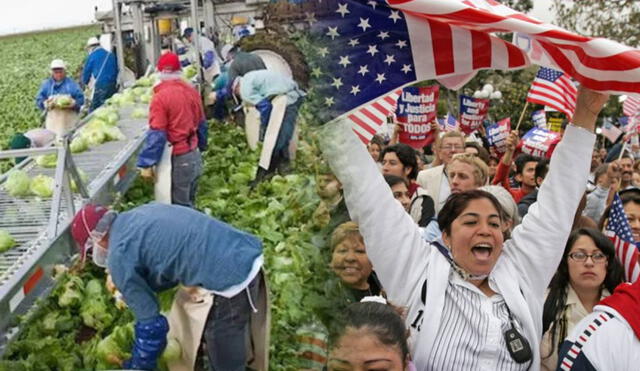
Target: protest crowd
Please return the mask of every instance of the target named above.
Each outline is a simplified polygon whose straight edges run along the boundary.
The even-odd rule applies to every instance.
[[[528,131],[507,119],[494,122],[488,118],[489,100],[460,95],[459,114],[436,118],[440,84],[431,86],[404,84],[386,121],[365,139],[346,120],[336,119],[320,130],[325,162],[317,164],[316,189],[331,217],[325,228],[336,283],[326,289],[343,300],[333,323],[327,324],[313,318],[297,332],[300,348],[295,353],[306,369],[353,370],[635,370],[640,368],[640,270],[636,241],[640,241],[640,145],[632,144],[636,126],[606,142],[595,134],[600,112],[610,98],[607,90],[574,85],[572,107],[558,110],[567,116],[562,126],[552,130],[537,110]],[[196,91],[179,73],[194,55],[165,51],[156,64],[159,80],[150,106],[149,131],[136,163],[144,179],[156,183],[163,152],[169,148],[172,165],[170,205],[152,203],[118,214],[99,205],[87,205],[75,216],[70,230],[84,258],[90,257],[96,265],[108,268],[113,282],[137,317],[131,358],[122,365],[133,369],[154,369],[171,324],[159,310],[154,293],[178,283],[215,293],[202,333],[212,370],[241,370],[247,361],[245,336],[265,285],[261,239],[194,210],[202,169],[202,153],[207,149],[206,109]],[[292,77],[268,69],[259,57],[235,48],[221,56],[207,42],[200,56],[213,72],[211,100],[214,116],[225,117],[229,100],[240,102],[246,115],[244,127],[249,145],[262,151],[251,190],[275,176],[294,173],[298,113],[308,94]],[[113,92],[111,61],[91,39],[91,55],[82,82],[96,85],[91,110],[100,106]],[[39,108],[46,111],[51,91],[67,84],[74,92],[80,89],[67,79],[63,62],[51,62],[52,78],[44,83],[36,101]],[[548,106],[529,93],[528,103]],[[548,67],[541,67],[536,79],[545,79]],[[77,111],[83,103],[80,97],[70,109]],[[190,42],[194,31],[188,28],[184,38]]]

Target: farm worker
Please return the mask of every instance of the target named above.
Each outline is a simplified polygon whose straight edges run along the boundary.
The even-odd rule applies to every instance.
[[[266,66],[262,59],[256,54],[244,52],[240,51],[237,47],[231,47],[226,53],[223,51],[223,58],[227,67],[225,72],[223,66],[223,72],[213,81],[214,99],[214,118],[222,120],[224,116],[224,108],[225,100],[231,96],[231,86],[236,77],[242,76],[248,72],[256,70],[265,70]],[[249,112],[245,112],[245,116],[251,115]],[[255,111],[255,107],[249,109]],[[258,113],[254,112],[257,118]]]
[[[298,111],[305,95],[292,78],[278,72],[267,70],[257,70],[246,73],[243,77],[237,77],[232,84],[232,90],[235,95],[240,97],[245,104],[256,107],[260,114],[260,138],[263,142],[262,152],[256,177],[252,183],[253,187],[267,176],[274,173],[276,169],[280,172],[286,172],[290,162],[289,146],[294,133]]]
[[[61,59],[54,59],[50,65],[51,75],[52,76],[43,81],[36,97],[36,106],[42,111],[48,108],[47,106],[52,102],[51,98],[56,95],[69,95],[76,101],[72,108],[77,112],[84,103],[84,96],[82,91],[76,82],[70,78],[66,76],[66,65]]]
[[[204,72],[204,78],[207,83],[211,84],[214,77],[220,73],[220,58],[217,54],[214,43],[209,39],[202,35],[194,35],[194,31],[190,26],[183,31],[183,38],[186,45],[186,58],[181,59],[181,63],[183,67],[190,64],[198,64],[198,55],[195,50],[195,45],[194,36],[200,37],[198,38],[200,49],[199,51]]]
[[[40,128],[36,128],[23,133],[18,133],[13,136],[10,142],[10,149],[16,149],[39,148],[51,143],[56,137],[55,133],[49,130]],[[15,159],[16,165],[27,157],[18,157]]]
[[[89,87],[92,92],[91,106],[89,112],[93,111],[100,106],[117,91],[116,87],[117,83],[118,70],[116,58],[114,54],[100,46],[99,40],[95,37],[90,37],[87,43],[87,47],[89,54],[84,66],[82,77],[82,84]]]
[[[180,72],[181,68],[178,56],[171,52],[163,55],[158,59],[157,68],[159,73],[160,83],[154,87],[154,94],[150,104],[149,115],[149,129],[144,146],[139,156],[137,165],[141,170],[141,174],[144,178],[156,181],[156,186],[167,180],[156,176],[158,169],[171,169],[161,173],[170,175],[170,203],[193,207],[197,188],[197,183],[202,171],[202,161],[200,151],[206,150],[207,132],[207,126],[200,96],[193,86],[182,80]]]
[[[244,76],[246,73],[257,70],[266,70],[267,68],[263,60],[259,55],[242,51],[237,48],[232,48],[227,56],[227,60],[230,61],[228,72],[229,84],[230,84],[239,76]]]
[[[76,82],[70,78],[66,76],[66,67],[64,62],[59,59],[55,59],[50,63],[51,77],[46,79],[41,85],[40,89],[36,97],[36,106],[46,115],[45,122],[45,127],[50,130],[56,133],[59,140],[73,124],[77,121],[78,117],[77,113],[84,102],[84,94]],[[62,108],[55,105],[55,97],[65,95],[70,96],[73,100],[72,104],[66,107]]]
[[[181,206],[150,203],[119,214],[99,205],[86,205],[74,217],[70,230],[84,262],[88,255],[97,266],[107,268],[116,287],[135,316],[135,336],[131,358],[122,365],[125,369],[155,370],[157,358],[166,346],[170,323],[172,328],[171,337],[176,337],[182,347],[183,355],[196,353],[201,337],[206,341],[208,356],[212,370],[244,370],[246,361],[245,335],[248,334],[251,315],[257,312],[258,301],[264,299],[260,295],[262,277],[261,270],[263,263],[262,243],[258,238],[192,209]],[[186,317],[196,316],[200,321],[199,328],[190,327],[192,336],[172,336],[179,327],[179,322],[174,322],[174,308],[178,312],[175,301],[169,321],[160,312],[156,293],[178,285],[193,287],[189,293],[197,288],[206,294],[199,298],[209,304],[204,310],[186,312],[178,321],[190,322]],[[186,294],[187,290],[178,290],[177,296]]]

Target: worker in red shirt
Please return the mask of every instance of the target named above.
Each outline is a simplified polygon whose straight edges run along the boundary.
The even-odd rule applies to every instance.
[[[520,184],[520,188],[512,188],[508,177],[514,153],[519,142],[518,132],[512,131],[506,141],[507,147],[506,151],[498,165],[492,184],[497,185],[501,185],[509,191],[517,204],[522,198],[536,189],[536,185],[535,168],[540,159],[536,157],[526,154],[521,154],[515,159],[516,170],[515,180]]]
[[[162,166],[165,170],[170,163],[171,185],[171,203],[190,207],[194,206],[197,183],[202,171],[202,161],[200,151],[206,150],[207,132],[207,125],[200,95],[192,85],[182,79],[179,57],[174,53],[169,52],[160,57],[157,64],[157,68],[161,82],[154,87],[154,94],[150,104],[149,127],[144,147],[139,156],[137,165],[141,170],[141,174],[144,178],[156,181],[156,167]],[[171,157],[166,153],[163,157],[164,150],[171,151]]]

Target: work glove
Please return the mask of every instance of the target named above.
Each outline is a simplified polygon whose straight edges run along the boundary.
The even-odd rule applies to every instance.
[[[145,168],[140,168],[140,176],[144,179],[142,180],[148,181],[154,183],[156,178],[155,174],[154,167],[149,167]]]
[[[167,320],[163,315],[159,315],[151,319],[136,322],[135,329],[135,338],[131,358],[123,363],[123,369],[154,370],[156,369],[157,358],[160,356],[167,344],[166,336],[169,330],[169,325]]]

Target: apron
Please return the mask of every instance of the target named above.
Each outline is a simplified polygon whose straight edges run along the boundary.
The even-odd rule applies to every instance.
[[[45,128],[55,133],[58,140],[60,140],[74,125],[78,119],[78,113],[73,110],[69,109],[64,109],[52,108],[47,111],[45,122]]]
[[[287,98],[284,94],[276,97],[271,101],[272,109],[270,116],[263,143],[262,151],[260,157],[259,166],[266,170],[268,170],[270,166],[272,156],[285,113],[287,105]]]
[[[258,110],[253,106],[244,106],[245,120],[245,129],[247,141],[249,146],[251,150],[255,150],[258,146],[260,127],[260,114]]]
[[[168,319],[170,327],[168,338],[175,337],[182,347],[182,355],[181,359],[168,363],[169,371],[189,371],[194,369],[197,356],[209,312],[213,305],[213,294],[207,290],[197,287],[182,287],[177,291]],[[252,314],[250,323],[251,335],[247,348],[247,354],[248,366],[256,370],[268,370],[269,355],[270,317],[270,307],[268,295],[268,287],[265,275],[263,271],[257,302],[254,303],[259,312]]]
[[[161,158],[156,167],[156,179],[154,187],[155,200],[160,203],[171,204],[172,198],[171,199],[172,165],[172,145],[167,140]]]

